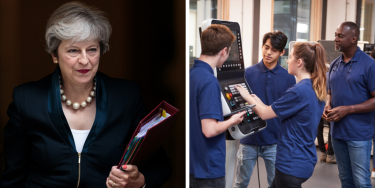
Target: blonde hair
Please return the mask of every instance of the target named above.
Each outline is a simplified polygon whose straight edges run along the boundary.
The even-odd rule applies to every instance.
[[[298,59],[302,59],[305,67],[308,72],[311,73],[312,86],[318,99],[321,101],[325,100],[327,92],[326,88],[327,82],[326,74],[327,70],[326,64],[326,52],[321,44],[317,43],[313,45],[309,43],[305,42],[299,42],[293,45],[293,55]]]

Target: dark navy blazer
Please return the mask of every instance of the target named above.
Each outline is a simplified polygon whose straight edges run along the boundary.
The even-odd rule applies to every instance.
[[[140,93],[137,84],[126,80],[111,78],[98,72],[96,76],[97,87],[95,96],[96,104],[96,117],[81,154],[80,169],[78,163],[79,157],[76,150],[73,137],[62,110],[59,87],[59,67],[54,73],[38,81],[24,84],[15,88],[13,94],[13,101],[10,105],[7,113],[10,118],[4,130],[4,146],[5,170],[1,178],[1,187],[52,187],[56,188],[77,187],[80,172],[79,187],[106,187],[105,183],[112,166],[117,165],[138,123],[146,114],[145,106],[140,99]],[[144,174],[147,187],[159,187],[169,178],[171,171],[169,160],[161,147],[153,160],[139,166],[140,172]]]

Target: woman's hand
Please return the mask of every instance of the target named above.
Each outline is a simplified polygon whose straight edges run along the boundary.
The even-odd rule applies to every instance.
[[[263,104],[263,103],[260,98],[256,95],[254,94],[250,94],[251,97],[257,102]]]
[[[125,171],[121,171],[120,169],[117,169],[117,166],[113,166],[109,175],[106,182],[107,188],[114,188],[112,187],[121,188],[138,188],[142,187],[145,183],[145,179],[142,173],[139,172],[137,166],[133,165],[123,165],[123,169],[125,169]]]
[[[236,85],[235,88],[236,89],[238,90],[240,94],[244,99],[245,100],[251,105],[254,104],[257,97],[255,95],[255,97],[250,95],[250,93],[241,85]]]

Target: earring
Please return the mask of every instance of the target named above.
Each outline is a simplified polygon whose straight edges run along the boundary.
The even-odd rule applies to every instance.
[[[56,64],[58,63],[57,59],[53,62]]]

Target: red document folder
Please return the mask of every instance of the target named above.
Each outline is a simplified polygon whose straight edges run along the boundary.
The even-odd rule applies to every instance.
[[[165,119],[155,126],[150,128],[147,132],[135,153],[133,157],[128,164],[136,165],[139,166],[146,162],[152,158],[153,158],[156,153],[159,149],[161,145],[164,137],[165,139],[168,132],[172,125],[174,116],[179,110],[174,107],[163,100],[159,105],[152,110],[149,114],[140,121],[137,127],[130,140],[131,141],[138,134],[142,127],[156,116],[160,112],[160,108],[164,109],[170,116]],[[122,163],[123,165],[126,149],[119,163],[117,168],[121,170]],[[130,146],[130,141],[129,143]]]

